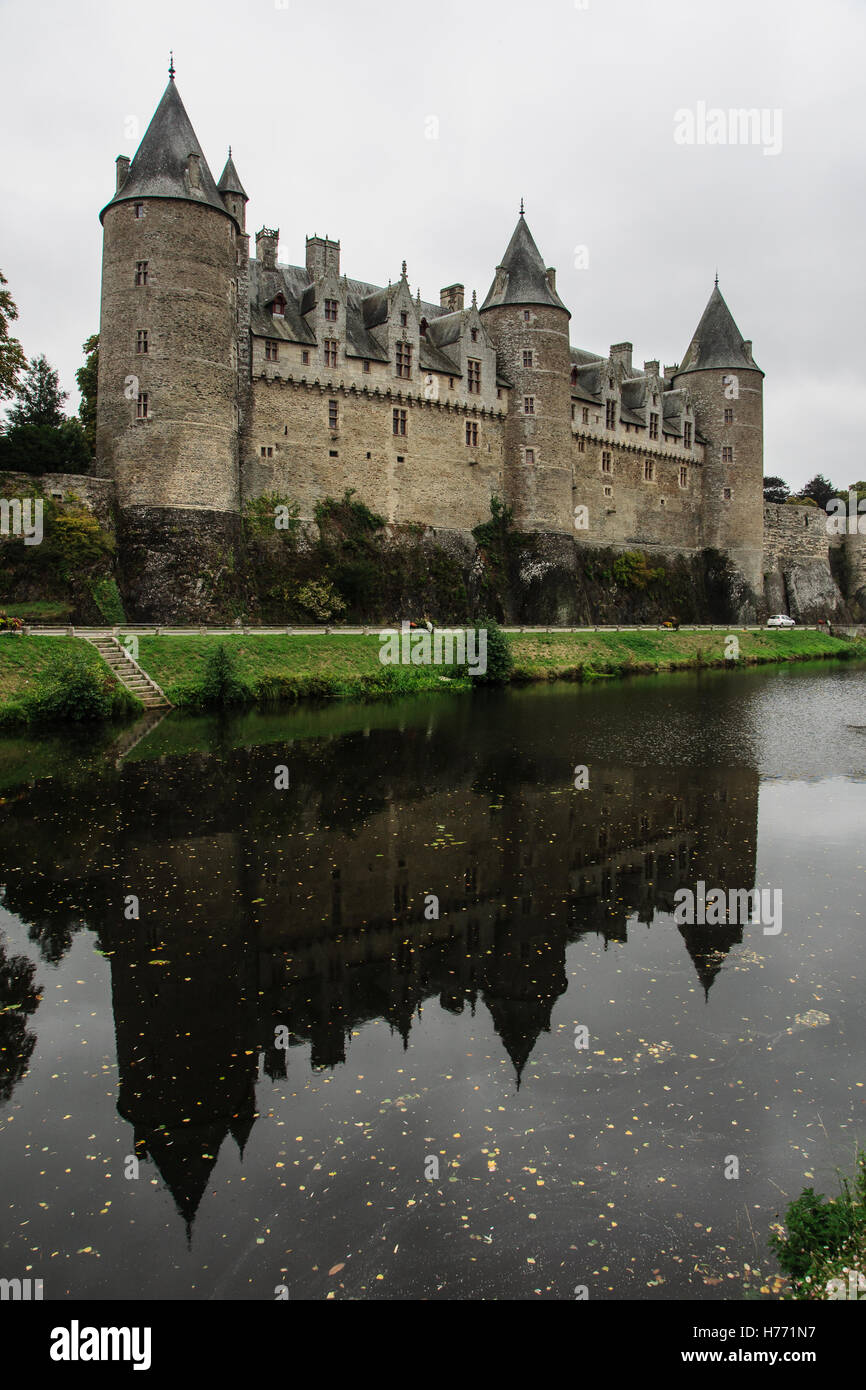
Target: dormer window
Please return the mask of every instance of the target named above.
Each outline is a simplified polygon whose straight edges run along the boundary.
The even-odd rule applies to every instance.
[[[607,400],[606,405],[606,429],[611,430],[615,429],[616,425],[616,404],[615,400]]]
[[[467,389],[469,394],[480,394],[481,390],[481,362],[477,360],[468,359],[467,366]]]
[[[411,345],[404,343],[397,343],[396,348],[396,376],[407,379],[411,378],[411,366],[412,350]]]
[[[421,336],[426,336],[428,324],[426,318],[422,318],[420,322],[419,329]]]
[[[405,310],[400,313],[400,323],[402,327],[408,326],[408,314]]]
[[[265,340],[265,357],[266,361],[277,361],[279,352],[278,342],[274,340]]]
[[[692,445],[692,423],[685,420],[683,428],[684,432],[683,442],[685,449],[691,449]]]
[[[649,419],[649,438],[653,440],[658,440],[659,436],[659,415],[651,412]]]
[[[330,299],[325,299],[324,304],[324,316],[326,321],[336,322],[338,315],[338,301]]]
[[[471,338],[472,342],[477,342],[478,338],[478,329],[473,327],[471,330]]]
[[[278,294],[272,302],[271,307],[272,316],[277,317],[284,317],[285,309],[287,301],[282,294]]]

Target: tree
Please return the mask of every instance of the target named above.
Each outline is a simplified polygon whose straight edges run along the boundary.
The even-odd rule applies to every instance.
[[[82,474],[89,472],[92,460],[90,450],[80,420],[74,418],[65,420],[56,428],[44,425],[26,424],[15,426],[0,435],[0,471],[19,472],[34,475],[49,473],[63,473]]]
[[[11,397],[15,394],[19,372],[26,366],[26,358],[19,341],[9,335],[9,324],[18,318],[18,311],[10,292],[4,288],[8,282],[0,271],[0,400]]]
[[[33,359],[27,366],[22,383],[16,389],[17,400],[8,413],[7,428],[22,425],[36,425],[57,428],[66,420],[62,407],[69,393],[60,390],[58,373],[48,362],[43,353]]]
[[[85,356],[84,365],[76,370],[76,380],[81,396],[79,416],[91,455],[95,453],[97,401],[98,357],[99,335],[90,335],[81,348]]]
[[[765,476],[763,481],[764,501],[774,503],[784,503],[790,494],[790,489],[783,479],[777,476]]]
[[[820,508],[825,509],[827,501],[838,495],[838,490],[823,474],[817,474],[801,489],[800,496],[806,498],[812,498]]]

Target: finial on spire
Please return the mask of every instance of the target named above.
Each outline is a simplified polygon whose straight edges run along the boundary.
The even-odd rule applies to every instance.
[[[407,275],[407,263],[405,259],[402,262],[402,275],[405,279]]]
[[[231,159],[232,155],[232,148],[230,144],[228,147],[228,158]]]
[[[473,308],[477,307],[477,295],[476,290],[473,289],[472,298],[472,304]]]
[[[170,53],[169,78],[173,83],[175,77],[175,69],[173,61],[173,49]]]
[[[719,279],[718,272],[716,269],[715,278],[715,287],[718,288]]]
[[[523,217],[524,215],[524,200],[521,196],[520,205],[520,216]]]

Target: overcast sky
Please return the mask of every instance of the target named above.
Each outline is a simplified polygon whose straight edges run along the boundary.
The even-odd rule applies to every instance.
[[[20,312],[16,330],[28,355],[45,352],[77,405],[74,375],[84,339],[99,327],[100,210],[113,194],[115,156],[133,154],[166,85],[169,48],[174,48],[178,87],[215,178],[219,178],[229,142],[248,195],[248,229],[280,227],[280,260],[303,264],[305,233],[339,236],[347,275],[385,284],[407,259],[410,284],[429,300],[454,280],[485,295],[525,197],[527,220],[572,317],[572,344],[601,351],[624,339],[634,342],[636,360],[680,361],[708,299],[717,267],[722,291],[765,376],[765,469],[798,486],[820,470],[841,486],[866,475],[861,449],[864,196],[866,4],[858,0],[563,0],[439,0],[434,4],[389,0],[146,0],[0,0],[0,45],[3,55],[0,263]],[[697,114],[755,107],[768,113],[764,143],[677,143],[684,110]]]

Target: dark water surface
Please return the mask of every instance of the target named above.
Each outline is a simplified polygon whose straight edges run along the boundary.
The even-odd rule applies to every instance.
[[[169,715],[140,741],[0,743],[0,1276],[43,1278],[45,1298],[242,1298],[409,1297],[526,1297],[663,1299],[761,1296],[777,1269],[765,1245],[771,1224],[807,1183],[829,1191],[866,1138],[864,841],[866,828],[866,671],[814,666],[531,689],[208,721]],[[676,888],[782,889],[783,930],[771,936],[760,925],[678,926],[672,918]],[[577,765],[588,768],[588,787],[574,788]]]

